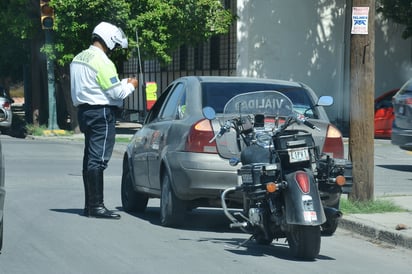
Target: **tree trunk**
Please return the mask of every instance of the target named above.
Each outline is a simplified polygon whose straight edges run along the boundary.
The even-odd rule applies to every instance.
[[[353,188],[352,192],[349,196],[350,200],[361,201],[373,200],[374,190],[374,106],[375,80],[375,62],[374,58],[375,38],[374,32],[375,26],[374,22],[375,18],[375,0],[353,0],[353,7],[369,7],[368,30],[368,34],[351,34],[351,41],[350,81],[351,91],[350,131],[349,146],[349,157],[353,164]]]

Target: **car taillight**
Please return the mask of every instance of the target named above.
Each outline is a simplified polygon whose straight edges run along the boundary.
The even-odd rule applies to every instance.
[[[339,158],[343,159],[344,157],[344,153],[343,140],[341,132],[335,127],[333,125],[329,125],[327,131],[325,142],[324,141],[323,153],[328,154],[332,157],[335,158]]]
[[[214,132],[211,125],[210,121],[206,119],[199,121],[192,126],[188,135],[186,145],[186,151],[192,152],[205,153],[217,153],[216,142],[214,141],[210,143],[209,142],[214,136]]]
[[[408,105],[412,105],[412,98],[410,97],[406,98],[405,97],[404,104]]]
[[[4,102],[3,104],[3,108],[8,109],[6,110],[10,109],[10,103],[8,102]]]

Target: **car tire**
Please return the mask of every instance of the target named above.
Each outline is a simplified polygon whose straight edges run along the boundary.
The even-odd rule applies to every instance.
[[[1,252],[3,244],[3,225],[4,215],[3,218],[0,223],[0,252]]]
[[[146,210],[148,202],[148,195],[144,194],[145,193],[135,191],[132,184],[131,173],[127,161],[123,166],[122,178],[121,185],[121,194],[122,206],[125,211],[130,213],[135,212],[143,212]]]
[[[269,238],[266,238],[265,233],[263,231],[259,231],[261,232],[254,234],[254,238],[256,243],[260,245],[269,245],[271,244],[273,240],[273,236],[269,236]]]
[[[182,225],[183,223],[186,212],[185,202],[177,197],[174,192],[172,186],[170,178],[166,173],[163,177],[161,189],[160,212],[160,222],[162,226],[171,227],[177,227]]]
[[[323,224],[321,226],[321,235],[324,236],[332,236],[336,231],[338,226],[339,220],[339,219],[335,218],[337,219],[328,220]]]

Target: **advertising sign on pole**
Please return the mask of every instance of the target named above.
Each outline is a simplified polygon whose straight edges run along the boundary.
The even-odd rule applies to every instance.
[[[368,21],[369,7],[353,7],[352,12],[352,25],[351,34],[368,34]]]

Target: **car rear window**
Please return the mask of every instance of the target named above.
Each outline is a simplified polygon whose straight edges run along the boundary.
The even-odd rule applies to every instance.
[[[405,82],[404,86],[400,89],[399,94],[403,95],[402,94],[412,93],[412,79],[410,80],[406,83]]]
[[[202,85],[202,101],[203,107],[210,106],[214,108],[217,113],[222,113],[225,105],[227,101],[236,95],[252,91],[273,90],[281,92],[290,98],[296,110],[303,113],[306,110],[313,107],[313,104],[308,94],[308,91],[301,87],[295,87],[279,85],[258,83],[218,83],[204,82]],[[309,112],[313,118],[317,118],[315,113]]]

